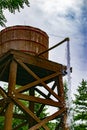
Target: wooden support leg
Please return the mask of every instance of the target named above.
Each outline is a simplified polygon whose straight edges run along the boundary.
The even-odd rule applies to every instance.
[[[11,98],[13,96],[15,88],[16,82],[16,77],[17,65],[15,61],[12,61],[10,65],[9,78],[8,91],[8,96]],[[12,130],[12,124],[13,110],[13,102],[12,102],[10,103],[9,103],[5,113],[5,119],[4,130]]]
[[[58,76],[57,84],[57,88],[59,97],[61,97],[64,109],[65,107],[66,109],[65,97],[64,92],[63,79],[61,74],[60,76]],[[69,130],[69,129],[67,125],[67,112],[64,112],[62,115],[62,130]],[[61,109],[61,108],[60,107],[60,109]],[[61,126],[60,125],[60,127],[61,127]]]
[[[30,116],[29,117],[29,128],[30,128],[35,124],[35,120]],[[34,102],[29,102],[29,108],[34,114]],[[29,93],[30,96],[34,96],[34,88],[30,88]]]
[[[12,130],[12,122],[13,110],[13,103],[12,102],[8,105],[5,115],[5,121],[4,130]]]

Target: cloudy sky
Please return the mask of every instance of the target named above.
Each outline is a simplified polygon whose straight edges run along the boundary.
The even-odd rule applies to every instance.
[[[25,8],[21,10],[20,14],[16,11],[15,15],[8,12],[8,10],[4,11],[5,17],[6,15],[7,21],[6,26],[21,25],[27,25],[36,27],[46,31],[49,36],[49,47],[54,45],[67,37],[71,38],[70,39],[70,50],[71,56],[70,54],[71,60],[71,65],[73,69],[73,71],[71,75],[71,79],[72,85],[71,84],[72,93],[75,93],[75,91],[77,87],[83,78],[86,80],[87,80],[86,75],[87,77],[87,53],[86,55],[87,49],[87,5],[87,0],[79,0],[81,1],[75,0],[30,0],[30,7],[26,7],[25,5]],[[50,60],[61,63],[66,65],[66,43],[62,44],[62,45],[51,51],[50,50],[49,58]],[[0,27],[0,30],[4,28]]]

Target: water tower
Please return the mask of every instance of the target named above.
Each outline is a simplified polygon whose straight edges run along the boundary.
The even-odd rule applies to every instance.
[[[0,34],[0,81],[8,82],[8,86],[6,91],[1,85],[0,90],[0,116],[4,117],[4,130],[18,130],[24,126],[28,125],[29,129],[30,130],[36,130],[41,128],[45,130],[50,130],[48,126],[47,127],[46,123],[57,118],[60,121],[58,126],[56,126],[55,130],[57,130],[61,128],[63,130],[67,130],[66,125],[66,111],[64,95],[63,78],[63,72],[66,71],[66,67],[61,64],[48,60],[48,58],[49,42],[48,35],[43,31],[37,28],[32,27],[28,26],[11,26],[13,27],[8,27],[1,31]],[[40,119],[40,114],[43,110],[46,105],[48,106],[52,106],[58,109],[57,110],[57,111],[50,115],[50,116]],[[13,119],[16,119],[14,118],[20,119],[21,123],[16,126],[15,128],[11,125],[13,125]],[[37,112],[35,112],[35,105],[40,103],[39,107],[40,106]],[[19,110],[19,112],[15,114],[14,109],[17,107]],[[38,97],[36,93],[38,93],[39,97]],[[23,114],[20,114],[20,110],[21,112]]]

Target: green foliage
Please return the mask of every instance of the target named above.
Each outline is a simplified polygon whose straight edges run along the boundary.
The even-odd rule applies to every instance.
[[[74,103],[75,106],[74,111],[74,129],[77,130],[77,129],[81,130],[79,129],[83,130],[87,130],[87,81],[83,80],[82,81],[80,85],[80,87],[79,85],[77,90],[78,94],[75,94],[75,98]]]
[[[5,26],[6,21],[7,21],[4,15],[2,10],[0,8],[0,24],[1,26]]]
[[[29,117],[24,113],[23,112],[18,106],[14,105],[14,110],[13,108],[14,114],[14,115],[19,114],[19,118],[21,116],[25,116]],[[15,128],[19,125],[24,122],[26,122],[26,120],[22,120],[17,118],[13,118],[12,128]],[[47,108],[48,107],[44,107],[41,113],[39,114],[41,115],[37,115],[40,119],[43,119],[48,116],[49,113],[46,112]],[[47,125],[49,128],[51,130],[55,129],[56,125],[56,123],[54,122],[48,122]],[[2,116],[0,116],[0,130],[3,130],[4,128],[4,117]],[[35,104],[34,110],[35,114],[37,113],[41,106],[41,104],[37,103],[35,103]],[[29,106],[29,102],[28,101],[20,100],[24,105],[24,106],[28,107]],[[28,124],[25,125],[18,129],[21,130],[28,130]],[[40,128],[40,130],[43,130],[43,128]]]
[[[7,21],[4,15],[3,11],[6,9],[8,9],[11,13],[15,13],[15,10],[21,11],[20,10],[21,7],[23,9],[24,8],[24,4],[28,6],[29,6],[29,1],[27,0],[0,0],[0,24],[1,26],[5,26],[6,21]]]
[[[54,122],[48,122],[47,125],[48,126],[50,130],[55,130],[56,126],[56,123]]]
[[[4,125],[4,117],[0,117],[0,129],[2,129],[3,130],[4,128],[3,129]]]
[[[75,126],[74,125],[74,130],[87,130],[87,125],[83,124],[85,125],[80,124]]]
[[[47,127],[48,126],[50,130],[55,130],[57,124],[58,125],[60,122],[60,118],[58,118],[58,120],[57,118],[55,122],[53,122],[51,121],[47,123]],[[40,114],[39,116],[38,114],[36,115],[40,117],[40,119],[43,119],[49,115],[50,114],[45,111],[49,108],[45,107],[44,108]],[[22,115],[26,116],[28,115],[23,114],[22,110],[20,110],[20,108],[14,105],[14,110],[13,108],[14,114],[19,114],[20,117],[21,115],[24,116]],[[20,119],[15,118],[13,119],[13,123],[12,127],[14,128],[21,124],[22,122],[22,120]],[[39,108],[40,110],[41,104],[35,103],[35,109],[34,107],[35,114],[38,113]],[[2,117],[0,117],[0,126],[1,130],[3,130],[4,122],[4,118]],[[66,92],[67,94],[67,84],[65,80],[64,84],[65,98],[67,101],[67,97],[68,99]],[[29,103],[28,101],[20,100],[24,105],[24,106],[28,107]],[[19,128],[19,130],[28,130],[28,125],[24,125],[26,126]],[[36,94],[36,96],[40,97],[39,96],[39,95]],[[40,130],[43,130],[43,128],[40,128]],[[21,87],[17,85],[16,87],[19,88],[17,87]],[[62,128],[59,129],[62,130]],[[7,87],[6,85],[5,88]],[[26,92],[25,94],[27,94]],[[29,92],[28,93],[29,95]],[[26,123],[26,120],[25,121]]]

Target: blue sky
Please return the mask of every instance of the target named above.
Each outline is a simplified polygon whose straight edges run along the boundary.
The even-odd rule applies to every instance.
[[[4,13],[6,17],[8,22],[6,24],[7,28],[8,26],[19,25],[27,25],[36,27],[46,31],[49,36],[49,46],[53,46],[54,45],[65,38],[65,37],[69,37],[70,39],[71,60],[71,66],[73,67],[73,71],[71,75],[72,87],[72,93],[75,93],[77,87],[81,81],[82,77],[83,78],[87,80],[87,53],[86,55],[87,49],[87,5],[87,0],[82,0],[78,1],[74,0],[30,0],[30,8],[26,7],[20,11],[22,12],[19,13],[16,11],[15,15],[8,12],[8,10],[4,11]],[[49,59],[53,61],[61,63],[66,65],[66,44],[64,44],[54,50],[51,51],[49,55]],[[3,29],[1,26],[0,29]]]

